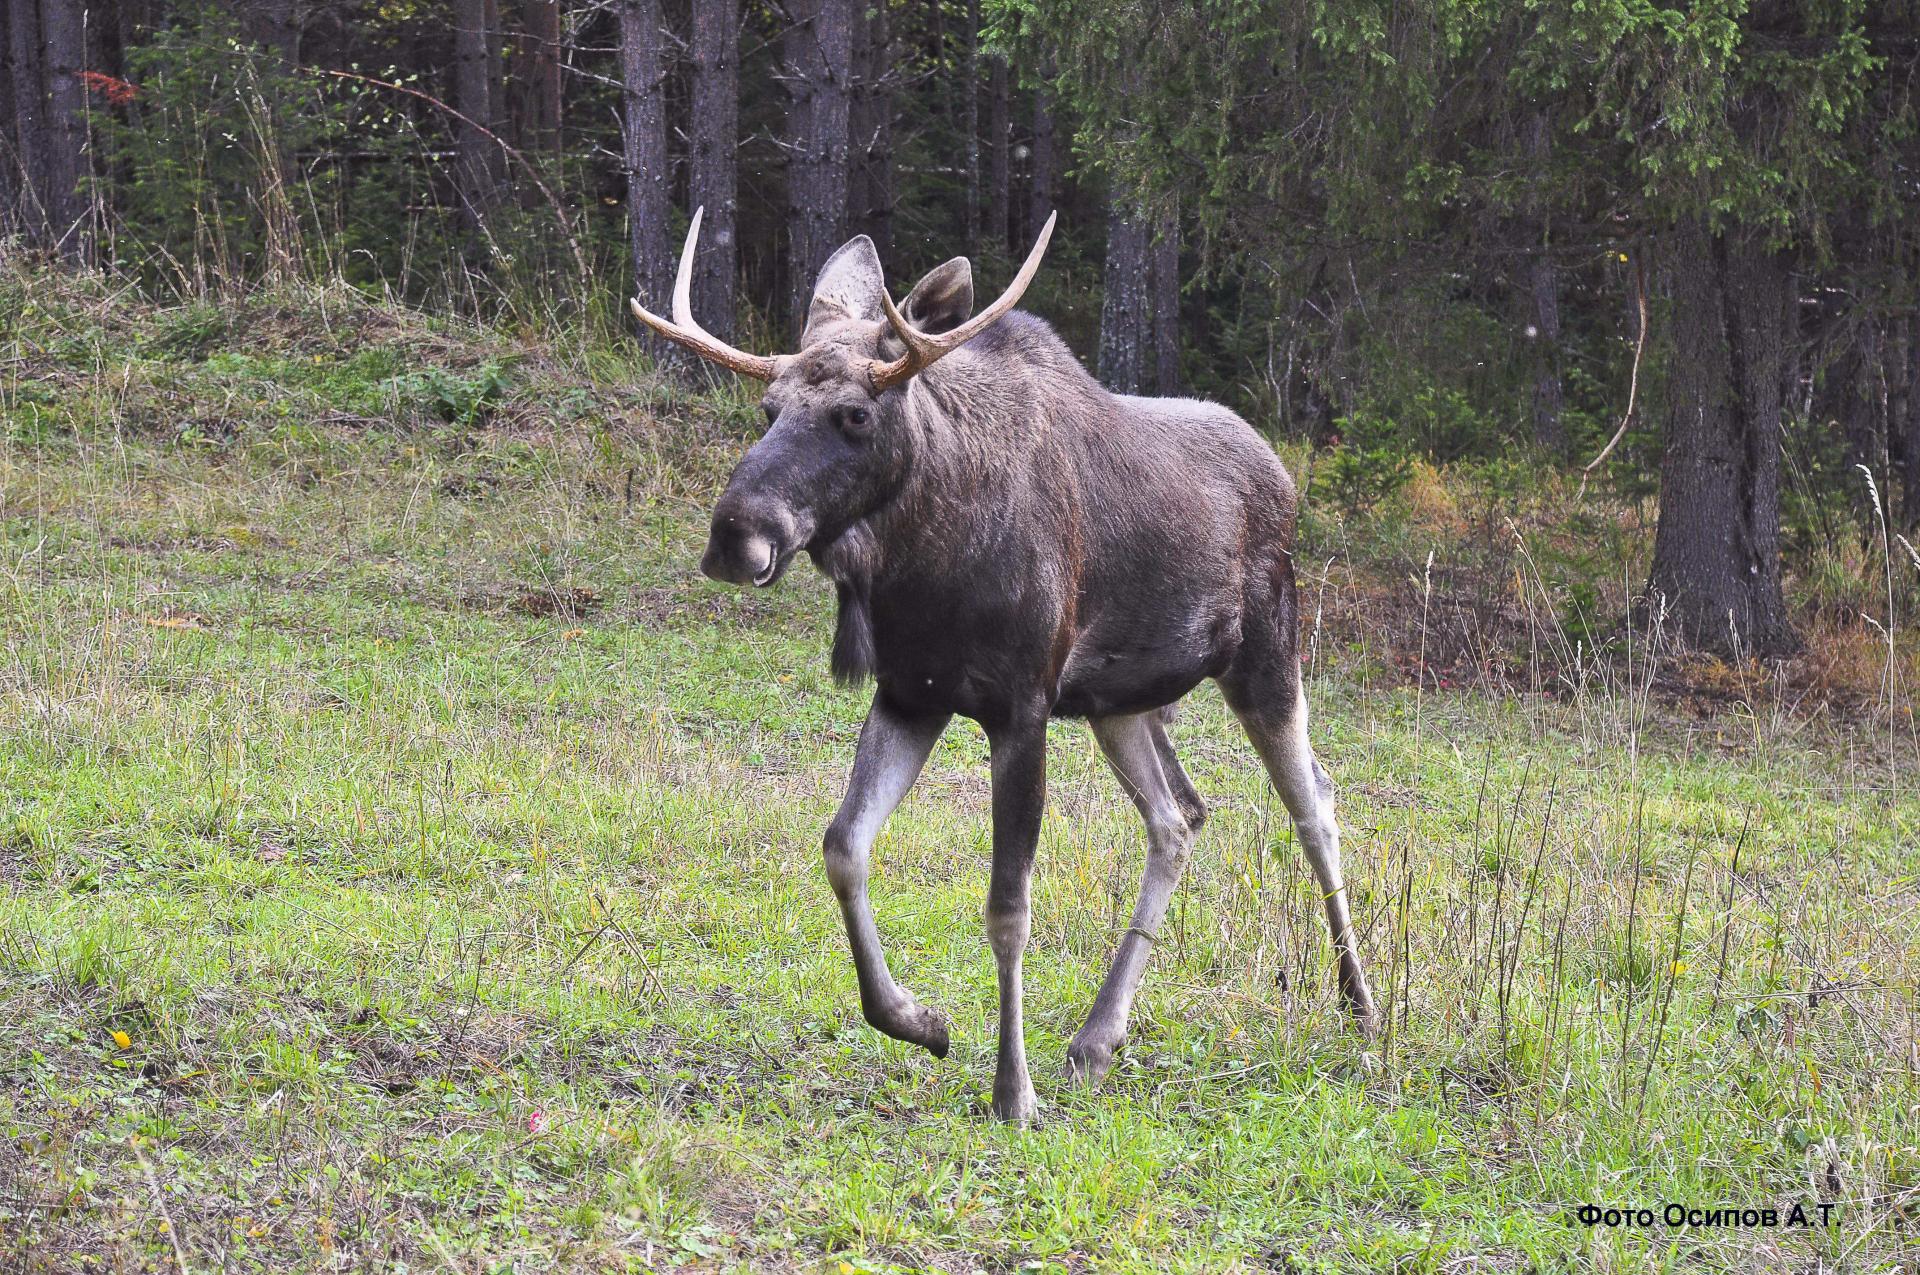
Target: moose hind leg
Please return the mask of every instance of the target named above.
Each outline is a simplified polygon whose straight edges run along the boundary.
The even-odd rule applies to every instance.
[[[1173,798],[1185,816],[1190,829],[1197,834],[1208,817],[1204,802],[1179,761],[1166,728],[1174,719],[1174,706],[1170,705],[1147,716],[1149,729],[1159,756],[1162,771],[1172,792]]]
[[[848,791],[823,840],[826,871],[842,910],[856,971],[865,1021],[888,1036],[923,1047],[937,1058],[944,1058],[949,1048],[948,1027],[938,1014],[922,1005],[893,979],[882,949],[868,895],[869,853],[885,821],[912,786],[949,719],[946,715],[911,717],[898,712],[877,693],[862,729]]]
[[[1224,692],[1260,756],[1271,781],[1294,820],[1302,848],[1321,891],[1337,957],[1341,992],[1362,1034],[1371,1035],[1376,1026],[1373,998],[1359,960],[1343,875],[1331,780],[1313,756],[1307,733],[1308,709],[1297,665],[1290,651],[1250,674],[1237,668],[1221,681]]]
[[[1067,1079],[1086,1084],[1095,1083],[1106,1073],[1125,1038],[1131,1006],[1167,908],[1190,855],[1194,833],[1205,812],[1176,760],[1171,767],[1185,794],[1168,773],[1172,748],[1156,715],[1150,714],[1096,719],[1090,725],[1112,769],[1146,821],[1148,837],[1147,859],[1137,904],[1088,1017],[1067,1048]]]

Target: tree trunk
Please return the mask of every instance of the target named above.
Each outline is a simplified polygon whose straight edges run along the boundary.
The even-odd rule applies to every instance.
[[[1040,71],[1044,82],[1033,91],[1033,139],[1030,168],[1029,203],[1029,238],[1036,235],[1054,209],[1055,128],[1052,95],[1043,78],[1053,72],[1050,58]]]
[[[788,185],[790,247],[787,284],[787,314],[791,330],[797,335],[805,324],[817,272],[844,235],[847,190],[849,92],[851,76],[853,0],[796,0],[788,7],[793,22],[783,39],[784,74],[794,101],[790,114]]]
[[[562,96],[561,40],[562,28],[559,0],[523,0],[523,20],[528,65],[525,116],[520,126],[526,147],[557,155],[561,154]]]
[[[627,207],[635,293],[653,312],[665,314],[673,273],[667,229],[670,198],[660,0],[621,0],[620,14],[624,158],[627,178]],[[643,330],[642,345],[659,361],[675,361],[668,343]]]
[[[689,204],[705,210],[701,249],[696,259],[692,288],[692,305],[701,324],[723,340],[731,340],[735,330],[737,251],[737,201],[736,174],[740,0],[692,0],[692,90],[689,168]]]
[[[892,105],[889,73],[893,63],[889,19],[885,3],[876,4],[863,19],[856,18],[855,52],[856,89],[851,107],[849,231],[868,234],[884,260],[891,250],[892,158]]]
[[[1905,339],[1900,368],[1904,381],[1903,391],[1890,411],[1889,432],[1890,447],[1896,447],[1901,489],[1898,522],[1910,538],[1920,534],[1920,319],[1910,313],[1899,322]]]
[[[1180,247],[1178,211],[1174,207],[1156,219],[1150,255],[1154,378],[1155,392],[1165,397],[1180,394],[1180,296],[1179,261]]]
[[[1567,445],[1563,414],[1564,401],[1560,369],[1560,323],[1557,270],[1549,253],[1550,235],[1544,191],[1550,157],[1550,121],[1546,111],[1535,111],[1528,121],[1528,203],[1524,241],[1530,252],[1527,274],[1533,366],[1532,420],[1534,443],[1554,455],[1564,455]]]
[[[1529,260],[1528,275],[1532,311],[1534,380],[1532,399],[1533,438],[1538,447],[1556,456],[1565,454],[1568,443],[1563,416],[1564,400],[1560,367],[1560,326],[1557,267],[1542,245],[1536,245],[1535,255]]]
[[[1131,196],[1111,195],[1108,212],[1108,233],[1098,353],[1098,377],[1109,389],[1119,393],[1139,393],[1147,383],[1147,354],[1150,336],[1149,311],[1149,244],[1145,221],[1131,205]]]
[[[0,4],[0,236],[10,235],[20,228],[21,173],[16,161],[15,96],[14,91],[12,46],[10,37],[12,22],[10,6]]]
[[[1789,624],[1782,586],[1779,511],[1780,435],[1795,298],[1790,261],[1749,234],[1714,235],[1698,222],[1678,226],[1669,241],[1674,338],[1657,529],[1649,587],[1684,641],[1727,653],[1757,656],[1787,655],[1798,644]]]
[[[243,29],[250,40],[278,56],[289,67],[297,64],[300,28],[293,0],[255,0],[244,10]]]
[[[464,222],[476,240],[486,232],[488,215],[498,194],[496,158],[497,144],[483,132],[492,122],[490,55],[491,34],[487,19],[489,0],[453,0],[454,109],[466,118],[456,121],[456,175]]]
[[[871,23],[866,15],[856,12],[852,28],[851,53],[852,76],[849,105],[849,156],[847,214],[848,234],[865,233],[872,196],[870,174],[873,86],[876,75],[876,61],[872,41]]]
[[[893,132],[894,114],[891,73],[894,63],[890,17],[885,0],[881,0],[870,12],[868,38],[872,70],[869,88],[869,116],[871,131],[868,140],[868,201],[866,233],[872,238],[883,261],[889,258],[892,250],[892,218],[894,199],[894,151]]]
[[[985,233],[988,242],[1001,250],[1009,247],[1009,151],[1010,105],[1009,66],[1004,58],[992,55],[989,59],[989,103],[987,147],[988,171],[987,219]]]
[[[1886,333],[1873,317],[1856,320],[1846,346],[1825,373],[1825,391],[1816,404],[1822,418],[1838,424],[1844,444],[1845,463],[1844,486],[1859,533],[1870,542],[1877,538],[1877,512],[1874,503],[1874,489],[1890,498],[1891,416],[1885,363],[1892,352]],[[1873,475],[1873,491],[1858,471],[1863,467]]]
[[[513,134],[513,119],[507,103],[501,17],[499,0],[485,0],[485,39],[488,75],[488,96],[489,116],[481,121],[494,133],[518,145],[519,140]],[[497,183],[504,181],[505,156],[495,153],[495,177]]]
[[[91,260],[93,244],[92,192],[85,187],[90,173],[86,89],[80,73],[85,69],[86,19],[83,0],[41,0],[43,67],[48,105],[45,202],[52,225],[55,246],[69,259]]]
[[[978,251],[981,228],[981,158],[979,112],[980,55],[979,50],[980,8],[979,0],[968,0],[963,49],[962,75],[963,83],[960,98],[960,122],[965,182],[963,239],[964,251],[969,257]]]
[[[8,33],[12,67],[14,141],[19,175],[20,226],[28,241],[44,248],[51,240],[46,194],[46,152],[49,145],[45,127],[46,110],[38,9],[33,0],[8,4],[10,24]]]

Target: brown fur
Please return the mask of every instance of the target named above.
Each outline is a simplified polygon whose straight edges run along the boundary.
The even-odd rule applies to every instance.
[[[1147,949],[1205,810],[1165,736],[1162,712],[1208,676],[1218,679],[1293,813],[1326,895],[1344,990],[1364,1025],[1372,1005],[1351,941],[1329,787],[1307,747],[1297,653],[1293,482],[1268,445],[1231,410],[1198,400],[1119,397],[1101,388],[1043,320],[1014,311],[901,385],[874,394],[866,371],[905,349],[879,305],[880,269],[870,243],[856,238],[825,266],[800,352],[782,360],[764,398],[770,429],[741,462],[717,505],[703,569],[718,579],[771,585],[802,548],[835,583],[839,603],[831,666],[842,681],[871,675],[877,684],[851,787],[827,839],[828,870],[845,910],[868,1019],[882,1030],[944,1054],[946,1026],[891,980],[865,898],[866,848],[952,713],[980,721],[994,749],[994,857],[987,911],[1003,987],[996,1113],[1023,1120],[1034,1108],[1020,1036],[1019,965],[1027,931],[1027,882],[1044,802],[1044,725],[1049,716],[1086,716],[1150,828],[1149,879],[1100,998],[1069,1054],[1076,1076],[1097,1078],[1118,1046]],[[950,331],[972,311],[971,267],[959,259],[929,274],[902,308],[921,332]]]

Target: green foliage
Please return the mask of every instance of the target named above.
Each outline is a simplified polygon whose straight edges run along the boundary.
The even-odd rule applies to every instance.
[[[406,398],[422,406],[426,412],[444,422],[466,427],[481,423],[504,398],[510,384],[504,364],[496,360],[488,360],[472,373],[464,375],[440,368],[431,367],[395,378],[394,387]]]
[[[297,77],[242,38],[238,20],[226,6],[208,3],[179,6],[172,21],[154,28],[146,41],[124,51],[127,77],[138,89],[131,102],[96,116],[103,170],[116,174],[110,194],[121,230],[114,241],[117,264],[193,293],[216,281],[257,277],[271,266],[302,266],[311,222],[303,220],[293,190],[292,155],[335,143],[345,137],[346,115],[307,78]],[[325,169],[304,175],[303,202],[326,203],[333,199],[333,176]]]
[[[1363,411],[1340,420],[1340,442],[1315,472],[1316,493],[1347,513],[1363,514],[1404,487],[1412,473],[1412,459],[1401,427],[1386,417]]]

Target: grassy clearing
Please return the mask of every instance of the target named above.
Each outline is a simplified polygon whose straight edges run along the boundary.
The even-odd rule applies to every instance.
[[[1113,1078],[1090,1096],[1041,1080],[1044,1125],[1020,1134],[987,1123],[994,979],[980,924],[987,846],[984,743],[958,725],[877,848],[876,908],[902,981],[954,1017],[954,1054],[940,1064],[866,1030],[816,845],[843,783],[865,698],[825,677],[830,590],[803,572],[774,594],[725,592],[696,575],[704,505],[751,425],[740,406],[655,394],[609,357],[434,326],[344,297],[257,301],[237,319],[47,291],[14,310],[0,467],[0,632],[0,1254],[26,1269],[328,1269],[1179,1270],[1884,1270],[1920,1262],[1920,854],[1911,712],[1819,713],[1746,685],[1683,707],[1659,691],[1676,666],[1656,657],[1461,694],[1394,677],[1352,563],[1337,559],[1318,595],[1317,738],[1339,786],[1363,942],[1393,1029],[1371,1052],[1343,1029],[1322,924],[1285,820],[1214,693],[1197,694],[1175,734],[1214,811]],[[1060,1060],[1131,904],[1144,838],[1082,727],[1058,725],[1029,964],[1029,1044],[1038,1068]],[[1786,1207],[1837,1200],[1831,1228],[1592,1229],[1568,1219],[1578,1204]],[[1532,588],[1551,615],[1552,568]]]

